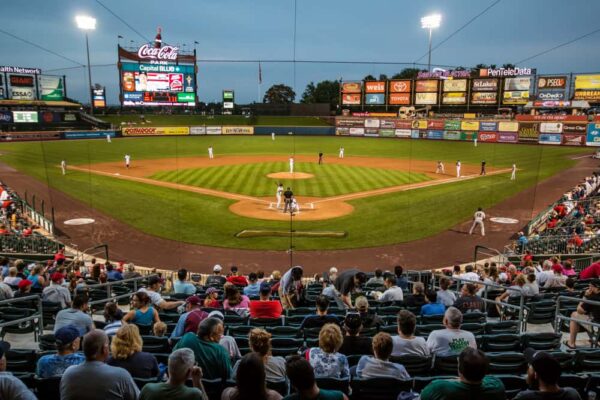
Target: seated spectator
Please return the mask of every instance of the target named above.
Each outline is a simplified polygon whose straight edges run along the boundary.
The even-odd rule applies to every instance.
[[[231,283],[236,286],[244,287],[248,285],[248,283],[247,279],[243,276],[239,275],[238,268],[239,267],[233,266],[232,265],[231,269],[231,273],[226,279],[227,282]]]
[[[268,282],[272,287],[274,291],[275,289],[275,285],[279,283],[281,279],[281,272],[278,270],[273,270],[273,271]]]
[[[563,275],[567,276],[568,277],[575,276],[578,274],[577,273],[573,268],[572,261],[570,260],[566,260],[563,266]]]
[[[156,358],[149,353],[142,351],[143,342],[137,326],[132,324],[126,324],[117,331],[111,342],[111,355],[106,364],[123,368],[129,372],[132,377],[145,379],[157,377],[159,372],[158,365]]]
[[[32,283],[32,289],[42,290],[47,284],[46,280],[43,275],[43,266],[36,264],[33,268],[28,278]]]
[[[524,350],[525,357],[529,364],[527,375],[527,382],[530,388],[536,389],[524,390],[516,395],[515,400],[542,400],[549,399],[572,400],[581,400],[581,398],[576,390],[572,388],[561,388],[558,384],[561,374],[561,365],[552,355],[544,351],[537,351],[531,348]]]
[[[106,324],[103,329],[107,336],[111,337],[115,335],[117,331],[122,325],[123,313],[122,311],[115,302],[109,302],[105,304],[104,313],[104,318]]]
[[[600,261],[597,262],[592,264],[586,268],[582,270],[579,276],[581,280],[591,279],[595,279],[600,278]]]
[[[410,377],[404,366],[389,361],[393,348],[393,342],[391,337],[388,333],[380,332],[373,337],[373,352],[374,356],[362,356],[359,361],[357,366],[356,373],[357,377],[364,379],[384,377],[388,378],[403,379],[409,379]]]
[[[339,292],[336,290],[334,284],[331,282],[325,282],[323,283],[324,287],[321,293],[323,295],[327,297],[332,301],[336,301],[340,296]]]
[[[248,284],[243,290],[244,295],[248,296],[249,297],[255,297],[259,295],[260,289],[260,283],[258,282],[258,278],[256,273],[255,272],[251,272],[248,276]]]
[[[577,280],[569,276],[565,282],[565,289],[559,294],[562,295],[569,296],[573,296],[577,294],[578,292],[575,287],[576,281]]]
[[[110,281],[116,281],[123,280],[124,278],[122,274],[119,270],[115,269],[113,265],[109,263],[106,266],[106,270],[107,280]]]
[[[412,307],[417,307],[419,308],[426,303],[425,296],[424,291],[425,293],[425,288],[423,282],[416,282],[413,284],[412,293],[407,295],[404,301],[407,306]]]
[[[384,284],[383,271],[380,269],[376,269],[374,273],[375,275],[369,279],[367,280],[366,285],[373,286],[383,286]]]
[[[223,346],[219,344],[224,331],[223,322],[216,318],[206,318],[200,323],[197,334],[190,332],[185,334],[175,346],[174,350],[182,348],[189,348],[194,352],[197,364],[202,368],[203,374],[206,379],[221,379],[225,380],[231,378],[231,367],[229,355]]]
[[[542,264],[542,270],[537,272],[537,278],[538,284],[540,287],[544,287],[545,283],[554,276],[552,269],[552,262],[549,260],[545,260]]]
[[[173,284],[173,289],[175,293],[179,294],[192,295],[196,293],[196,286],[192,283],[186,281],[188,273],[187,269],[182,268],[177,271],[177,278]]]
[[[123,278],[126,279],[139,278],[143,276],[138,272],[135,270],[135,266],[133,263],[129,263],[127,266],[127,271],[123,274]]]
[[[166,334],[167,330],[167,326],[164,322],[161,321],[157,322],[153,325],[152,332],[153,336],[158,337],[164,337]]]
[[[214,287],[208,287],[205,292],[205,300],[204,298],[203,306],[207,308],[219,308],[221,307],[220,303],[218,299],[219,294],[218,290]]]
[[[401,288],[396,285],[397,279],[395,275],[390,274],[386,274],[384,278],[384,286],[386,289],[383,293],[378,299],[381,302],[387,302],[402,301],[404,296],[402,288]]]
[[[238,314],[245,317],[249,315],[249,307],[250,301],[247,295],[240,294],[238,288],[233,284],[228,282],[224,286],[224,294],[223,309],[235,311]]]
[[[396,277],[396,286],[397,286],[404,290],[408,289],[408,281],[407,277],[403,274],[403,267],[399,265],[394,267],[394,274]]]
[[[277,392],[266,388],[266,378],[265,367],[259,354],[251,352],[247,354],[239,361],[236,376],[236,386],[227,388],[223,392],[221,398],[223,400],[279,400],[283,397]]]
[[[86,360],[82,353],[77,353],[80,347],[80,334],[78,329],[72,325],[68,325],[61,328],[54,334],[57,350],[57,354],[50,354],[42,356],[37,363],[36,372],[36,376],[40,378],[48,378],[56,376],[62,376],[64,372],[69,366],[81,364]]]
[[[430,333],[427,340],[427,346],[432,354],[442,356],[458,354],[467,347],[478,348],[473,333],[459,329],[462,323],[462,314],[456,307],[450,307],[445,311],[443,322],[445,329],[435,330]]]
[[[536,276],[534,273],[529,273],[526,278],[526,282],[524,286],[523,287],[523,292],[525,296],[530,297],[538,296],[540,292],[539,285],[538,287]]]
[[[61,400],[137,400],[139,396],[139,389],[128,372],[122,368],[110,366],[104,362],[109,358],[109,344],[108,337],[102,330],[92,330],[83,337],[83,350],[86,360],[81,364],[69,367],[64,373],[60,383],[60,394]]]
[[[496,297],[495,302],[503,302],[507,301],[520,299],[521,296],[525,294],[524,285],[525,287],[526,278],[521,274],[516,277],[513,281],[513,285],[506,289],[500,296]],[[496,304],[497,309],[499,314],[502,315],[502,305]]]
[[[32,283],[30,280],[26,279],[22,279],[17,286],[18,286],[18,291],[14,293],[14,298],[30,296],[31,295]]]
[[[260,285],[260,299],[250,301],[249,309],[251,318],[271,318],[276,319],[281,317],[283,310],[281,304],[278,300],[270,300],[271,286],[266,282],[262,282]]]
[[[43,289],[42,296],[42,300],[55,303],[59,303],[63,309],[71,306],[71,295],[68,289],[63,286],[64,280],[64,276],[61,272],[56,272],[51,275],[51,281],[50,285]]]
[[[461,294],[454,304],[454,307],[463,313],[475,311],[485,312],[485,303],[482,298],[476,295],[477,291],[477,285],[469,283],[463,285],[461,289]]]
[[[470,399],[501,400],[505,400],[506,396],[503,384],[498,378],[487,374],[489,366],[489,362],[483,352],[474,348],[466,348],[460,354],[458,362],[458,372],[459,378],[450,380],[442,379],[437,379],[432,382],[423,389],[420,395],[420,400],[447,400]]]
[[[216,264],[213,268],[213,275],[208,276],[205,285],[211,287],[222,287],[227,281],[226,276],[225,278],[222,274],[222,268],[220,265]]]
[[[93,319],[87,314],[88,308],[88,296],[83,294],[81,295],[77,295],[73,298],[72,307],[70,308],[64,309],[58,312],[55,319],[54,332],[56,332],[61,328],[68,325],[74,325],[79,331],[81,336],[83,336],[94,329]]]
[[[23,278],[17,276],[18,271],[16,267],[12,266],[14,267],[10,267],[8,272],[8,276],[4,278],[3,282],[8,285],[9,285],[14,288],[18,288],[18,284]]]
[[[383,320],[374,312],[369,311],[369,303],[366,297],[360,295],[355,301],[356,310],[359,314],[362,320],[363,328],[367,329],[380,326],[385,324]]]
[[[171,339],[181,337],[186,333],[196,333],[199,325],[199,324],[210,315],[201,309],[201,299],[197,296],[189,296],[185,302],[185,313],[180,316],[176,326],[170,336]]]
[[[576,339],[579,328],[581,325],[586,331],[591,332],[592,328],[589,324],[579,324],[577,320],[592,322],[596,322],[600,321],[600,306],[589,304],[584,302],[580,302],[576,310],[571,315],[572,320],[570,322],[569,337],[568,341],[564,343],[568,348],[575,349],[576,347]],[[584,295],[584,299],[595,301],[600,301],[600,280],[593,280],[590,284]]]
[[[421,315],[439,315],[444,314],[446,308],[442,303],[438,303],[437,292],[429,289],[426,293],[426,297],[427,303],[421,307]]]
[[[416,327],[416,318],[414,314],[407,310],[400,310],[397,317],[398,329],[398,336],[392,336],[393,348],[392,355],[395,356],[411,355],[426,356],[431,355],[424,337],[418,337],[414,335]]]
[[[168,360],[168,374],[169,378],[167,382],[153,383],[149,383],[144,386],[140,394],[140,400],[162,400],[166,399],[189,400],[208,400],[202,381],[203,374],[200,367],[195,366],[194,352],[187,348],[176,350],[170,354]],[[193,387],[188,387],[185,382],[190,378]]]
[[[7,284],[3,282],[0,282],[0,300],[4,300],[11,299],[15,296],[14,295],[12,287]]]
[[[10,344],[4,341],[0,341],[0,399],[31,400],[37,400],[37,398],[27,387],[22,380],[14,376],[10,372],[6,372],[7,363],[5,355],[10,349]]]
[[[342,345],[339,350],[340,353],[347,356],[352,355],[372,354],[372,340],[368,337],[360,335],[362,327],[362,319],[358,313],[348,313],[345,318],[343,325],[345,333]]]
[[[339,320],[337,316],[328,314],[328,311],[330,302],[327,296],[319,295],[316,300],[316,314],[306,316],[300,326],[298,330],[303,330],[309,328],[320,328],[328,323],[332,323],[339,324]]]
[[[456,296],[454,292],[449,289],[451,282],[447,277],[442,277],[439,282],[440,288],[437,293],[437,297],[438,301],[446,307],[450,307],[454,304],[456,300]]]
[[[343,392],[339,391],[320,389],[316,384],[314,370],[308,361],[297,355],[292,355],[286,361],[286,373],[295,392],[285,397],[284,400],[324,399],[331,400],[349,400]]]
[[[338,275],[334,282],[335,289],[340,293],[340,297],[342,302],[349,308],[353,308],[351,296],[353,292],[359,290],[361,286],[366,282],[366,274],[363,272],[356,269],[351,269],[344,271]]]
[[[319,347],[307,350],[307,358],[314,369],[317,377],[345,378],[349,376],[349,365],[346,356],[338,352],[343,342],[343,338],[339,325],[330,323],[322,326],[319,336]]]
[[[140,292],[144,292],[150,297],[151,303],[159,309],[163,310],[167,310],[174,309],[183,304],[184,304],[184,301],[167,301],[161,296],[159,292],[162,285],[162,279],[155,275],[148,277],[148,283],[147,287],[140,289],[138,293]]]
[[[239,348],[235,340],[232,336],[222,334],[219,343],[226,351],[229,355],[232,362],[241,358],[242,356],[240,352]],[[215,318],[219,320],[224,324],[224,316],[222,312],[215,310],[208,314],[207,318]]]
[[[264,365],[266,376],[266,380],[271,382],[286,379],[285,370],[285,358],[278,356],[274,356],[270,353],[272,352],[271,339],[272,335],[263,329],[255,328],[250,331],[249,336],[249,346],[252,352],[254,352],[260,356]],[[236,374],[239,368],[240,360],[233,366],[233,373]]]
[[[147,292],[141,290],[132,295],[131,304],[132,309],[123,317],[123,322],[128,322],[142,326],[151,326],[160,320],[157,310],[150,304],[151,300]]]
[[[479,275],[475,272],[474,267],[473,265],[468,265],[466,266],[465,267],[465,273],[461,274],[460,279],[464,280],[477,282],[481,280],[480,279]]]
[[[557,263],[552,266],[553,275],[544,283],[544,288],[561,288],[565,287],[567,276],[562,274],[563,269],[562,265]]]

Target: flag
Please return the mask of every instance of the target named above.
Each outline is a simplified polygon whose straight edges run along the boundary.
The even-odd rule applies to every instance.
[[[262,73],[261,64],[259,60],[258,73],[258,83],[261,84],[262,84]]]

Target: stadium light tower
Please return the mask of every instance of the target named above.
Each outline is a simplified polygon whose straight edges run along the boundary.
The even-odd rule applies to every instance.
[[[90,56],[89,50],[88,31],[91,30],[95,30],[96,26],[96,19],[92,17],[86,16],[76,16],[75,18],[78,28],[85,31],[86,45],[87,56],[88,78],[88,89],[90,100],[90,111],[93,116],[94,112],[92,91],[92,82],[91,75]]]
[[[432,30],[439,27],[441,22],[442,18],[440,14],[432,14],[421,18],[421,22],[422,28],[429,30],[429,40],[428,63],[428,71],[431,72],[431,58],[432,36]]]

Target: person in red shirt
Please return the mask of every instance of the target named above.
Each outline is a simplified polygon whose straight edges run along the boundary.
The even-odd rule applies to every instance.
[[[525,266],[528,265],[528,262],[533,261],[533,255],[532,255],[530,250],[526,250],[526,253],[522,258],[521,266]]]
[[[238,268],[236,266],[232,266],[231,269],[231,275],[227,277],[227,282],[229,282],[237,286],[239,286],[244,287],[248,285],[248,281],[247,280],[244,276],[240,276],[238,272]]]
[[[281,303],[277,300],[270,300],[271,286],[266,281],[260,284],[260,291],[259,293],[260,299],[251,301],[249,308],[251,318],[271,318],[275,319],[280,318],[283,310]]]
[[[61,260],[64,261],[66,257],[65,258],[64,252],[64,248],[60,248],[54,256],[54,261],[58,262],[59,261]]]
[[[600,277],[600,261],[595,263],[594,263],[589,266],[583,270],[581,272],[579,278],[583,280],[584,279],[596,279]]]
[[[211,308],[220,308],[220,304],[218,300],[219,293],[217,289],[213,287],[209,287],[206,291],[205,294],[204,307]]]
[[[558,222],[558,219],[556,217],[552,217],[548,223],[547,222],[547,227],[548,229],[552,229],[555,228]]]

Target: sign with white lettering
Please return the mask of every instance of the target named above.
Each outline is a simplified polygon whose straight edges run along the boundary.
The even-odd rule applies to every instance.
[[[147,59],[159,61],[176,61],[177,59],[179,48],[174,46],[165,46],[158,48],[153,47],[147,44],[145,44],[138,49],[138,57],[142,59]]]

